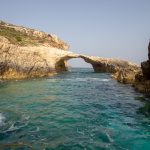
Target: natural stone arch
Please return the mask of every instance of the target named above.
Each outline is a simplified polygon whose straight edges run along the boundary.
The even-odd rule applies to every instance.
[[[92,68],[93,66],[94,71],[96,71],[95,68],[95,63],[94,65],[95,61],[93,60],[88,56],[84,55],[79,55],[74,53],[66,52],[68,53],[64,53],[66,54],[60,57],[59,58],[56,62],[55,65],[55,69],[57,72],[66,71],[68,70],[68,66],[67,61],[74,58],[81,58],[82,59],[87,63],[91,64]]]
[[[63,71],[67,71],[66,64],[67,64],[65,60],[64,59],[60,59],[60,60],[56,62],[55,66],[55,70],[59,72]]]
[[[107,58],[97,57],[83,55],[79,55],[72,53],[70,54],[72,55],[65,55],[65,56],[60,58],[56,63],[55,67],[56,71],[68,71],[67,60],[74,58],[81,58],[86,62],[91,64],[94,70],[94,72],[101,72],[106,73],[104,72],[111,73],[112,73],[114,78],[116,78],[118,81],[126,83],[128,82],[131,83],[135,80],[135,74],[140,70],[139,66],[138,66],[127,61],[116,59]]]
[[[57,72],[66,71],[68,70],[68,66],[67,61],[70,59],[74,58],[78,58],[81,56],[71,53],[71,55],[69,54],[70,55],[66,55],[57,60],[55,65],[55,69]]]

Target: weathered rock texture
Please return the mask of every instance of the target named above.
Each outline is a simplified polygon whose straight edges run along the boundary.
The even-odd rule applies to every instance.
[[[22,46],[37,46],[41,45],[45,46],[52,47],[64,50],[68,50],[69,49],[69,45],[58,38],[56,35],[52,34],[48,34],[42,31],[40,31],[24,27],[20,26],[18,26],[3,22],[4,21],[0,21],[0,35],[8,39],[11,44]]]
[[[142,69],[143,75],[146,79],[150,79],[150,43],[149,41],[148,50],[148,60],[141,63],[141,67]]]
[[[86,62],[91,64],[93,67],[96,73],[97,72],[105,72],[112,73],[114,78],[118,80],[119,82],[126,83],[132,83],[134,82],[136,73],[140,71],[140,67],[135,64],[132,63],[127,61],[116,59],[107,58],[95,57],[90,57],[83,55],[80,57],[83,58]]]
[[[143,70],[136,75],[136,79],[134,85],[136,89],[142,92],[149,93],[150,95],[150,43],[149,41],[148,50],[148,60],[141,63],[141,69]]]
[[[48,76],[57,72],[67,70],[66,60],[71,58],[75,58],[79,56],[71,52],[62,50],[55,48],[43,46],[30,46],[22,47],[11,44],[10,44],[8,40],[2,37],[0,37],[0,78],[3,79],[23,78],[38,77]]]
[[[81,58],[85,60],[85,62],[89,63],[92,65],[95,72],[104,72],[113,73],[114,78],[116,78],[119,82],[128,83],[132,83],[135,79],[135,74],[140,70],[138,66],[129,62],[121,60],[97,57],[82,55],[77,54],[67,51],[69,46],[58,38],[56,36],[39,31],[27,28],[21,26],[17,26],[3,22],[0,22],[0,79],[18,79],[36,77],[40,77],[52,75],[58,72],[64,71],[68,70],[67,64],[67,60],[74,58]]]
[[[39,31],[27,28],[6,23],[1,21],[0,24],[0,79],[18,79],[36,77],[40,77],[52,75],[61,70],[65,70],[67,69],[65,60],[62,63],[61,59],[67,57],[75,57],[75,54],[72,53],[67,51],[69,47],[66,43],[60,40],[57,36]]]

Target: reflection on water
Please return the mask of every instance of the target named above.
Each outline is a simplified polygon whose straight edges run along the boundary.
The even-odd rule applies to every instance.
[[[18,81],[0,82],[0,149],[18,149],[24,150],[32,149],[39,150],[43,149],[58,150],[98,150],[102,149],[111,150],[122,150],[126,149],[139,150],[150,149],[150,117],[149,119],[150,111],[150,104],[147,102],[150,98],[142,94],[135,91],[131,86],[118,83],[112,79],[110,74],[103,74],[93,73],[93,69],[74,69],[69,72],[63,73],[51,78],[31,80]]]

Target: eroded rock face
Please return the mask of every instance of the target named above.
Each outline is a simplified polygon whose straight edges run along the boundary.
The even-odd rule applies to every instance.
[[[52,34],[44,33],[46,32],[36,30],[21,26],[17,26],[12,24],[1,21],[0,22],[0,35],[4,37],[9,39],[9,40],[14,43],[10,43],[15,45],[34,46],[32,45],[40,46],[44,46],[57,48],[63,50],[67,50],[69,49],[69,45],[57,37],[56,35]],[[15,40],[16,37],[16,42]]]
[[[148,50],[148,60],[141,63],[141,67],[142,71],[137,73],[134,85],[137,90],[142,92],[150,94],[150,43],[149,41]]]
[[[54,74],[58,72],[67,70],[67,66],[64,63],[64,57],[71,57],[73,58],[77,56],[74,56],[71,52],[67,52],[54,48],[49,48],[41,46],[42,47],[18,47],[20,48],[12,47],[5,47],[2,52],[1,50],[0,57],[0,78],[3,79],[23,78],[40,77],[49,76]]]
[[[66,59],[77,57],[78,55],[71,53],[71,52],[51,47],[43,46],[44,45],[38,46],[26,46],[24,47],[11,44],[10,43],[6,38],[2,37],[0,37],[0,79],[18,79],[36,77],[40,77],[49,76],[61,71],[67,70],[67,68],[66,63],[64,66],[64,63]],[[60,61],[63,60],[65,60],[64,61]]]
[[[69,46],[54,35],[49,34],[39,31],[31,29],[2,22],[0,22],[0,75],[0,79],[18,79],[36,77],[50,76],[58,72],[64,71],[68,70],[67,64],[67,60],[74,58],[81,58],[85,60],[85,62],[89,63],[92,65],[95,72],[104,72],[113,73],[114,78],[116,78],[119,82],[128,83],[133,82],[135,78],[135,75],[139,67],[136,65],[126,61],[115,59],[96,57],[76,54],[68,51]]]
[[[90,57],[83,55],[80,57],[82,58],[87,62],[91,64],[92,64],[93,67],[95,72],[103,72],[112,73],[114,78],[118,80],[117,81],[124,83],[133,83],[135,80],[135,75],[140,71],[140,67],[137,65],[127,61],[116,59],[107,58],[95,57]]]
[[[143,75],[146,79],[150,79],[150,60],[148,60],[143,62],[142,61],[141,66],[142,69]]]
[[[149,41],[148,50],[148,58],[149,60],[145,61],[141,63],[141,67],[142,69],[143,75],[146,79],[150,79],[150,47],[150,43]]]
[[[13,25],[2,21],[0,21],[0,79],[20,79],[25,78],[38,77],[49,76],[54,74],[60,70],[67,70],[66,63],[65,66],[63,61],[60,62],[60,59],[66,56],[71,57],[72,53],[67,51],[69,47],[69,45],[64,42],[57,37],[57,36],[52,34],[48,34],[44,32],[20,26]]]
[[[135,88],[136,89],[141,92],[145,93],[150,94],[150,80],[147,80],[143,75],[142,71],[141,71],[137,73],[135,77],[135,81],[133,85]]]

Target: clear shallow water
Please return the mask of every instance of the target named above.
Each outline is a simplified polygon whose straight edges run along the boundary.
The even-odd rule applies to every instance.
[[[10,149],[25,150],[31,149],[40,150],[116,150],[150,150],[150,118],[147,110],[149,105],[145,100],[150,99],[135,91],[131,86],[120,84],[111,78],[110,74],[103,74],[93,73],[93,69],[72,69],[71,72],[61,74],[51,78],[43,79],[4,82],[0,83],[0,149],[12,150]]]

